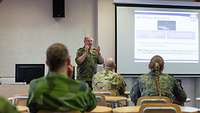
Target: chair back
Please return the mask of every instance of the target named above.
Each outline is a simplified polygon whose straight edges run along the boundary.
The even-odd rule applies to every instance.
[[[24,95],[15,95],[17,96],[9,97],[8,100],[14,105],[20,106],[18,105],[22,106],[26,106],[27,102],[28,96]]]
[[[96,95],[97,105],[100,106],[107,106],[106,99],[105,101],[105,96],[103,95]]]
[[[164,104],[168,103],[172,103],[172,100],[170,98],[162,96],[142,96],[144,97],[140,97],[137,102],[137,105],[140,106],[146,103],[160,103]]]
[[[143,104],[140,108],[139,113],[181,113],[181,110],[179,106],[175,104],[154,104],[150,103],[152,104]]]
[[[96,95],[104,95],[111,96],[112,94],[112,92],[106,91],[94,91],[93,93]]]

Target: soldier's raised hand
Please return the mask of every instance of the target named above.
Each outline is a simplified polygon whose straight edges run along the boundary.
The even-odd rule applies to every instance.
[[[100,47],[98,46],[96,49],[96,53],[97,55],[101,55],[100,51]]]

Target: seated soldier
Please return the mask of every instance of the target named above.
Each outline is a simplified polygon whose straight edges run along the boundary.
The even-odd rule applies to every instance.
[[[186,100],[187,97],[186,94],[183,89],[174,77],[167,74],[162,73],[162,72],[164,68],[164,61],[162,57],[158,55],[155,55],[151,60],[149,64],[149,68],[151,71],[147,74],[141,75],[134,84],[130,93],[131,100],[136,104],[139,97],[144,96],[165,96],[170,98],[174,101],[172,102],[180,105],[183,105]]]
[[[115,64],[113,60],[111,59],[113,58],[109,58],[108,60],[107,58],[104,64],[104,70],[95,74],[92,81],[93,91],[108,91],[112,93],[112,95],[118,96],[120,95],[124,95],[125,89],[126,89],[126,85],[124,80],[123,77],[118,74],[114,72],[115,66]]]
[[[14,106],[13,106],[5,99],[1,97],[0,98],[0,113],[19,113]]]
[[[59,43],[55,43],[48,48],[46,54],[46,59],[47,57],[46,63],[49,67],[49,71],[46,77],[41,78],[31,81],[29,89],[29,93],[28,100],[27,104],[29,108],[31,113],[36,113],[40,110],[46,111],[57,112],[79,111],[81,112],[90,111],[96,106],[96,99],[94,94],[92,94],[90,89],[86,83],[78,81],[75,81],[68,78],[67,72],[72,72],[67,69],[73,69],[71,68],[67,68],[70,64],[70,57],[68,51],[68,50],[63,44]]]

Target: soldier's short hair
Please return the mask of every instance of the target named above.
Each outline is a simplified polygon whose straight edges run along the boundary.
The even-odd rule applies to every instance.
[[[52,44],[47,50],[46,55],[47,62],[46,60],[48,67],[49,65],[49,69],[52,71],[56,71],[65,64],[65,60],[70,57],[69,56],[69,55],[67,47],[63,44],[61,43],[56,43]]]
[[[149,64],[149,69],[152,70],[153,70],[155,65],[157,64],[155,63],[158,63],[160,67],[160,72],[163,71],[164,67],[164,60],[161,56],[157,55],[156,55],[154,56],[153,56]]]
[[[116,66],[112,58],[107,58],[104,63],[104,68],[106,69],[113,70],[115,67]]]

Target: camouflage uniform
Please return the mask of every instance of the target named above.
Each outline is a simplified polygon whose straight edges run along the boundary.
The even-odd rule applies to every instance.
[[[104,70],[100,72],[98,72],[98,73],[94,75],[92,83],[93,87],[93,90],[96,91],[107,91],[112,92],[112,95],[124,95],[124,93],[126,85],[124,81],[123,77],[116,73],[112,71],[108,70]]]
[[[167,74],[162,74],[164,73],[160,74],[160,79],[159,77],[160,85],[161,95],[164,96],[171,98],[176,101],[177,104],[183,105],[186,100],[187,97],[186,94],[181,86],[177,82],[175,78],[174,77]],[[158,96],[156,91],[155,76],[156,75],[151,72],[150,73],[140,76],[132,88],[132,89],[130,93],[131,99],[135,104],[137,103],[137,99],[142,96]]]
[[[14,106],[13,106],[5,99],[1,97],[0,98],[0,113],[19,113]]]
[[[40,110],[43,110],[59,112],[74,111],[79,111],[81,112],[90,111],[96,107],[96,100],[95,96],[91,91],[87,84],[83,82],[77,81],[72,80],[67,77],[67,75],[55,73],[56,72],[51,72],[45,77],[40,78],[32,81],[31,82],[29,86],[29,97],[27,103],[28,106],[30,110],[30,113],[37,113],[39,109]]]
[[[98,56],[96,53],[96,49],[95,48],[91,49],[87,56],[83,62],[84,63],[81,63],[77,60],[79,56],[80,57],[84,52],[85,54],[85,48],[79,48],[77,52],[75,60],[78,66],[77,67],[77,79],[82,80],[87,82],[89,81],[90,83],[89,84],[91,88],[91,83],[93,75],[96,74],[97,70],[97,64],[101,64],[103,63],[103,59],[102,56]]]

